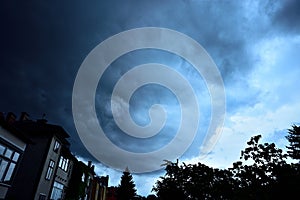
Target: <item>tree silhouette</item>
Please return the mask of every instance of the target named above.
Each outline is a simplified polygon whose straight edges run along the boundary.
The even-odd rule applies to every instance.
[[[184,163],[179,166],[178,163],[170,163],[166,168],[166,175],[156,182],[156,184],[153,189],[157,194],[158,199],[164,200],[175,199],[193,200],[202,199],[230,199],[234,187],[234,181],[231,172],[227,170],[214,169],[203,164],[199,163],[195,165],[187,165]]]
[[[116,192],[117,200],[131,200],[135,198],[136,194],[135,184],[134,183],[133,178],[128,169],[127,167],[126,169],[123,173],[121,180]]]
[[[152,190],[156,192],[158,199],[163,200],[173,199],[184,200],[211,199],[282,199],[291,199],[298,194],[300,186],[300,164],[288,164],[286,161],[287,155],[273,143],[260,143],[261,135],[253,136],[247,143],[247,147],[241,152],[240,160],[234,163],[232,168],[226,169],[220,169],[212,168],[200,163],[187,165],[184,163],[180,165],[177,163],[168,162],[166,168],[166,174],[158,180]]]
[[[284,168],[287,164],[285,160],[286,156],[281,149],[277,148],[274,143],[269,144],[269,143],[260,144],[259,141],[262,135],[258,135],[251,138],[247,143],[248,146],[241,152],[240,161],[233,163],[233,168],[230,168],[238,184],[234,194],[237,199],[267,199],[271,198],[271,192],[272,190],[278,182],[279,171]]]
[[[289,142],[289,146],[286,147],[290,150],[288,150],[288,155],[292,158],[298,160],[300,163],[300,126],[293,125],[291,129],[288,129],[288,135],[286,137]]]

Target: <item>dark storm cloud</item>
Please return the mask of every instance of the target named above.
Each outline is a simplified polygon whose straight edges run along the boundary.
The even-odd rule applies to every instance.
[[[85,29],[78,35],[79,28],[75,6],[75,10],[68,8],[68,4],[61,4],[57,1],[48,3],[39,1],[26,2],[18,2],[8,1],[1,9],[2,20],[4,18],[4,27],[1,33],[1,93],[1,110],[6,111],[13,111],[17,113],[24,111],[28,112],[33,119],[41,118],[43,113],[45,113],[50,122],[63,125],[71,134],[71,140],[77,141],[71,113],[71,96],[74,78],[82,60],[90,47],[84,44],[80,36]]]
[[[270,25],[259,19],[266,14],[268,10],[272,10],[272,3],[260,6],[262,14],[255,10],[252,14],[245,15],[253,5],[249,3],[249,8],[237,1],[188,1],[111,1],[107,2],[101,1],[95,1],[85,2],[77,0],[57,1],[6,1],[1,7],[0,15],[3,22],[1,30],[1,83],[0,87],[1,93],[1,110],[18,112],[27,111],[35,118],[41,117],[42,113],[46,113],[48,119],[52,122],[63,125],[71,135],[73,141],[72,147],[77,153],[84,149],[81,145],[77,145],[79,140],[74,127],[71,108],[71,99],[73,83],[78,69],[86,55],[98,44],[107,38],[119,32],[133,28],[148,26],[154,26],[170,28],[187,34],[202,44],[215,61],[221,72],[226,86],[234,85],[240,88],[240,92],[249,87],[246,82],[247,76],[251,71],[253,58],[249,52],[248,46],[260,38],[264,37],[268,32]],[[291,27],[299,31],[299,15],[296,11],[300,4],[293,0],[281,6],[272,19],[282,27]],[[240,98],[235,98],[233,93],[228,95],[228,110],[233,110],[244,104],[250,95],[256,103],[257,92],[239,95]],[[111,116],[109,116],[105,120],[109,121]]]
[[[218,61],[225,79],[227,75],[232,77],[233,72],[240,70],[231,61],[230,57],[235,56],[223,52],[236,52],[243,48],[243,41],[239,36],[233,40],[228,38],[237,30],[231,30],[227,33],[227,24],[235,21],[236,12],[223,20],[224,16],[218,14],[219,10],[214,8],[216,4],[195,3],[179,1],[175,3],[165,2],[135,1],[103,3],[98,2],[86,3],[79,1],[42,1],[20,2],[9,1],[1,9],[1,15],[4,20],[4,26],[1,36],[2,40],[1,51],[1,90],[5,96],[5,101],[1,99],[1,106],[3,110],[16,112],[25,111],[32,113],[34,119],[45,113],[50,121],[61,124],[67,128],[73,138],[77,138],[72,120],[71,107],[71,97],[73,82],[77,71],[83,59],[91,49],[106,38],[121,31],[132,28],[146,26],[160,26],[174,29],[188,34],[196,39],[201,43],[215,56],[219,54],[228,55]],[[219,5],[224,9],[231,11],[236,6],[232,3],[228,5]],[[211,16],[216,14],[207,21],[207,16]],[[222,44],[216,48],[215,43]],[[248,61],[234,61],[239,63]],[[73,148],[77,149],[74,143]]]
[[[135,0],[119,1],[99,1],[94,0],[87,2],[81,0],[25,1],[17,1],[11,0],[1,2],[0,11],[1,28],[0,35],[1,58],[0,63],[0,110],[17,112],[26,111],[35,119],[41,118],[44,112],[49,122],[61,125],[69,132],[72,151],[81,156],[91,158],[81,143],[77,135],[73,120],[71,103],[73,84],[78,70],[83,60],[94,47],[107,38],[122,31],[134,28],[149,26],[170,28],[186,34],[200,43],[208,52],[219,68],[225,83],[227,99],[227,113],[233,113],[240,108],[251,107],[260,101],[260,90],[249,85],[248,79],[255,67],[254,63],[258,58],[253,55],[253,45],[262,40],[271,38],[279,35],[299,34],[300,28],[300,5],[299,1],[215,1],[203,1],[189,0],[175,1],[171,0],[167,1],[156,0],[152,1]],[[98,113],[109,132],[116,129],[111,114],[104,109]],[[120,70],[104,78],[104,93],[109,90],[110,83],[124,72]],[[121,141],[117,135],[113,134],[116,143]],[[100,98],[96,97],[96,103],[101,104]],[[104,96],[104,101],[109,102],[108,96]],[[144,56],[145,61],[151,60]],[[205,114],[204,118],[209,118]]]
[[[288,32],[294,34],[299,34],[300,30],[300,22],[299,24],[300,18],[300,11],[299,13],[300,7],[300,2],[296,0],[289,0],[281,2],[283,3],[274,14],[273,18],[273,22],[275,26],[279,26],[277,27],[282,30],[284,33]]]

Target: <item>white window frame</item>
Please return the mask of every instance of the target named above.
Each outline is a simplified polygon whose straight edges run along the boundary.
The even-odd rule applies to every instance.
[[[55,161],[51,160],[50,159],[48,166],[45,178],[47,180],[51,180],[52,175],[54,171]]]
[[[10,183],[15,172],[16,167],[18,163],[19,157],[20,159],[21,152],[16,150],[16,149],[10,147],[10,145],[3,144],[1,141],[0,146],[2,150],[2,151],[0,154],[0,183]]]

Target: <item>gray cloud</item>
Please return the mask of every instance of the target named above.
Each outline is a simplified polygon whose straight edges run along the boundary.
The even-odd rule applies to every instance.
[[[284,1],[284,3],[278,8],[274,14],[273,13],[272,20],[273,24],[279,28],[282,32],[286,34],[286,33],[299,34],[300,30],[300,23],[299,25],[300,15],[299,11],[300,9],[300,2],[296,0],[287,0],[289,1]]]

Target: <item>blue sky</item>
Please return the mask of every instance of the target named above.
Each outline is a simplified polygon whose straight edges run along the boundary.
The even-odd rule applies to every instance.
[[[83,61],[92,49],[109,37],[126,30],[143,27],[159,27],[171,29],[184,33],[202,45],[217,65],[224,82],[226,98],[226,116],[221,136],[212,152],[203,159],[199,159],[199,153],[209,122],[211,111],[209,93],[202,78],[183,59],[166,52],[150,50],[132,52],[117,59],[105,73],[98,86],[96,97],[96,107],[98,119],[104,126],[109,138],[116,144],[135,152],[151,151],[164,145],[173,137],[178,125],[178,102],[172,93],[165,88],[153,85],[143,87],[134,93],[130,103],[131,114],[136,123],[143,125],[149,123],[148,111],[152,104],[159,103],[165,106],[168,116],[163,132],[155,137],[142,141],[128,137],[118,129],[112,117],[109,102],[112,87],[119,77],[133,66],[149,62],[156,62],[171,66],[185,76],[192,86],[197,86],[196,92],[199,100],[199,110],[201,114],[198,133],[193,143],[180,160],[191,163],[200,162],[215,167],[228,167],[239,158],[240,152],[245,146],[247,140],[253,135],[262,134],[264,141],[274,142],[283,149],[286,144],[285,135],[293,123],[299,124],[300,96],[299,88],[300,66],[300,22],[300,3],[296,1],[202,1],[193,0],[171,1],[93,1],[85,2],[78,0],[60,2],[62,1],[42,1],[20,2],[16,1],[2,2],[0,7],[1,25],[1,51],[0,88],[2,92],[0,106],[2,111],[19,113],[26,110],[33,119],[41,118],[44,112],[49,122],[62,125],[69,133],[72,151],[83,160],[93,159],[80,140],[75,127],[72,114],[72,91],[76,75]],[[138,191],[141,195],[147,195],[155,181],[164,171],[134,175]],[[95,168],[102,175],[110,174],[110,185],[118,185],[121,173],[99,163]]]

